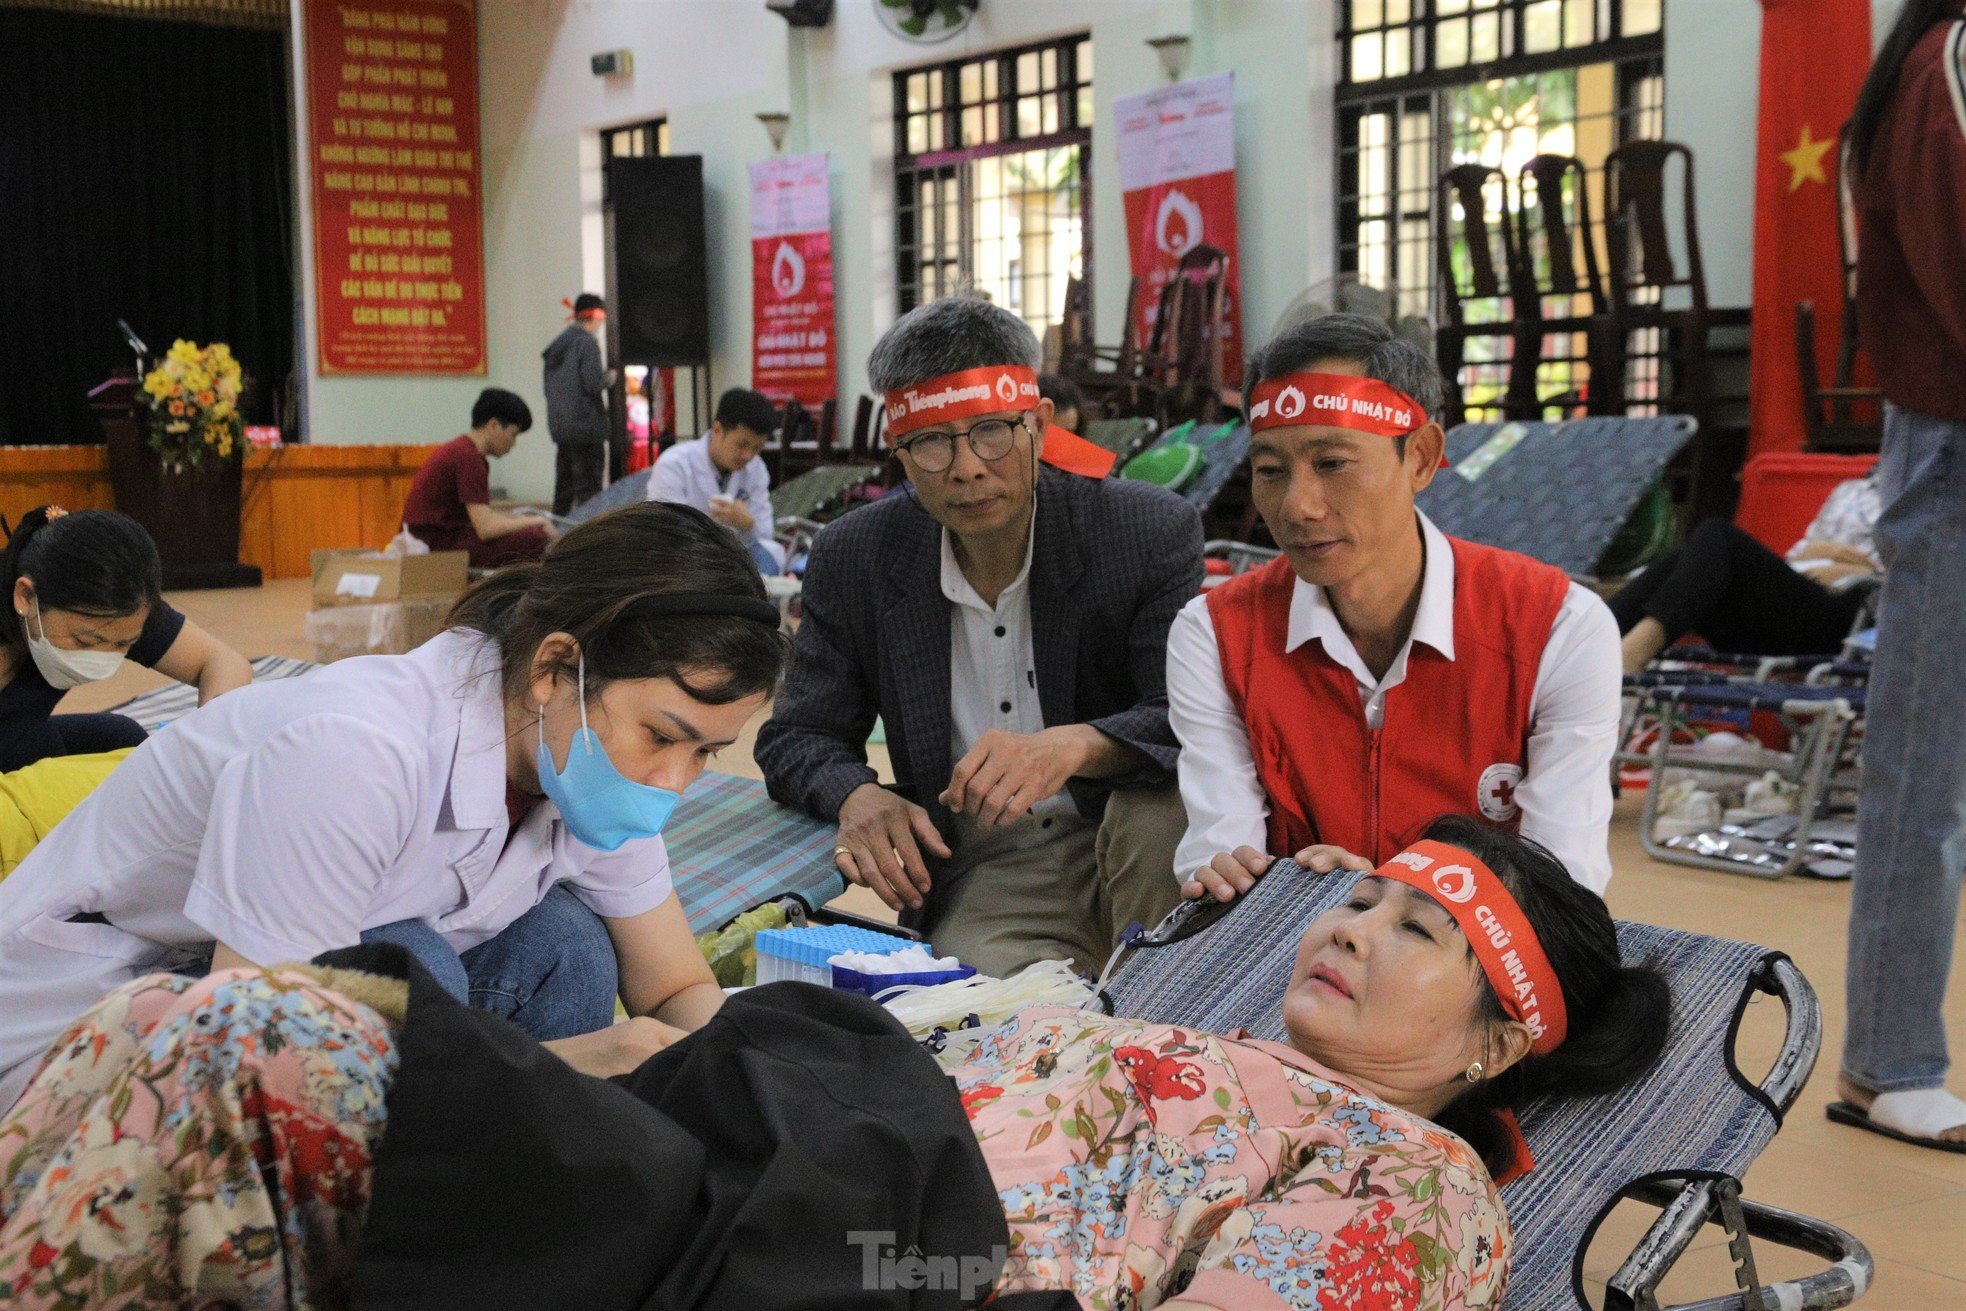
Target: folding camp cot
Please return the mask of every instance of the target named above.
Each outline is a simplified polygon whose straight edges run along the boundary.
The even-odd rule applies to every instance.
[[[1122,464],[1147,446],[1153,439],[1156,429],[1154,421],[1147,418],[1133,417],[1127,418],[1093,420],[1084,424],[1081,436],[1115,455]]]
[[[1624,766],[1648,765],[1652,780],[1641,817],[1640,838],[1648,853],[1663,861],[1772,878],[1796,872],[1812,860],[1811,837],[1833,802],[1846,803],[1859,782],[1861,728],[1866,707],[1870,665],[1860,634],[1869,626],[1877,589],[1872,586],[1841,653],[1769,656],[1719,652],[1692,643],[1671,647],[1645,672],[1627,677],[1614,775]],[[1794,825],[1779,836],[1780,859],[1757,833],[1732,828],[1662,843],[1657,836],[1659,800],[1668,768],[1748,776],[1764,773],[1771,767],[1798,790]],[[1731,764],[1704,756],[1682,744],[1696,720],[1729,717],[1745,720],[1758,713],[1778,716],[1792,744],[1786,762]],[[1650,741],[1642,750],[1632,740],[1642,735]]]
[[[1624,958],[1661,968],[1674,994],[1671,1036],[1659,1065],[1627,1089],[1602,1097],[1545,1099],[1520,1109],[1520,1123],[1537,1168],[1501,1187],[1515,1239],[1504,1311],[1548,1311],[1584,1306],[1583,1257],[1604,1215],[1625,1195],[1661,1207],[1661,1215],[1608,1281],[1606,1311],[1657,1310],[1657,1287],[1715,1217],[1733,1242],[1739,1289],[1698,1303],[1699,1311],[1831,1311],[1861,1297],[1873,1273],[1870,1254],[1854,1236],[1828,1223],[1750,1201],[1740,1195],[1740,1177],[1772,1138],[1811,1073],[1821,1043],[1821,1017],[1812,988],[1787,956],[1757,946],[1635,923],[1618,924]],[[1135,944],[1110,974],[1103,994],[1113,1014],[1222,1032],[1244,1027],[1259,1039],[1285,1039],[1281,1002],[1306,922],[1344,900],[1357,879],[1349,874],[1318,875],[1280,860],[1249,894],[1227,907],[1189,902]],[[1780,998],[1788,1021],[1778,1057],[1759,1083],[1742,1075],[1733,1055],[1742,1013],[1757,992]],[[1827,1268],[1804,1278],[1759,1286],[1750,1239],[1818,1254]]]
[[[564,517],[572,524],[582,523],[610,510],[647,500],[649,482],[653,471],[653,467],[637,471],[615,481],[602,491],[574,508]]]
[[[1669,674],[1654,675],[1662,682],[1636,689],[1634,702],[1656,710],[1656,732],[1650,755],[1653,785],[1647,788],[1640,821],[1640,840],[1647,854],[1660,861],[1778,879],[1799,870],[1810,858],[1809,841],[1855,728],[1865,711],[1867,689],[1862,686],[1829,686],[1775,682],[1698,681]],[[1796,787],[1795,824],[1785,841],[1791,846],[1787,858],[1774,864],[1724,838],[1669,846],[1657,837],[1660,800],[1669,768],[1754,777],[1774,771]],[[1698,755],[1676,741],[1693,713],[1771,713],[1779,717],[1793,744],[1785,764],[1765,761],[1743,764]],[[1620,759],[1632,760],[1636,753],[1620,752]]]
[[[838,828],[771,800],[762,781],[707,771],[692,784],[664,832],[674,883],[693,932],[700,933],[723,925],[751,906],[789,895],[816,909],[843,893],[845,886],[832,854]]]
[[[189,713],[198,706],[198,688],[174,682],[113,707],[113,712],[133,719],[149,733],[154,734],[166,725]],[[287,657],[265,656],[251,660],[254,682],[263,682],[301,675],[319,667],[316,663]]]
[[[1251,434],[1247,425],[1238,421],[1216,424],[1199,424],[1190,420],[1167,430],[1120,467],[1121,476],[1155,482],[1176,492],[1206,515],[1249,455]],[[1168,458],[1176,454],[1189,455],[1186,460],[1171,464]]]
[[[1594,577],[1607,553],[1657,483],[1667,464],[1690,442],[1698,426],[1692,418],[1672,415],[1642,418],[1593,417],[1561,422],[1468,423],[1449,431],[1444,454],[1448,465],[1417,498],[1418,507],[1447,535],[1520,552],[1579,577]]]

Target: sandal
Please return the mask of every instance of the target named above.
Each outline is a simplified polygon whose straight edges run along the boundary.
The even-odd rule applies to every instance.
[[[1942,1140],[1938,1135],[1966,1124],[1966,1104],[1942,1088],[1881,1093],[1868,1109],[1846,1100],[1832,1101],[1825,1110],[1830,1121],[1866,1130],[1917,1147],[1966,1154],[1966,1141]]]

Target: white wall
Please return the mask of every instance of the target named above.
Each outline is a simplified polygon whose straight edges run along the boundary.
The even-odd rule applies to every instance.
[[[838,351],[844,416],[865,387],[863,361],[895,306],[889,107],[892,70],[1078,31],[1090,31],[1096,57],[1092,211],[1096,316],[1102,337],[1116,334],[1128,286],[1125,231],[1112,133],[1112,101],[1163,82],[1147,38],[1181,31],[1193,36],[1188,76],[1234,70],[1237,88],[1238,194],[1246,337],[1259,343],[1293,295],[1334,272],[1334,0],[987,0],[968,32],[942,45],[921,48],[881,29],[871,0],[841,0],[827,29],[791,29],[756,0],[492,0],[480,5],[481,106],[486,210],[489,379],[310,379],[310,436],[327,442],[437,440],[459,431],[475,391],[487,382],[517,390],[534,405],[539,424],[494,471],[494,483],[531,498],[550,492],[553,457],[544,433],[539,351],[565,321],[560,298],[601,287],[597,130],[666,115],[673,152],[704,156],[714,385],[719,388],[749,381],[750,285],[745,166],[770,150],[755,114],[766,109],[793,115],[786,151],[827,150],[832,156]],[[1698,158],[1703,249],[1716,304],[1746,304],[1749,273],[1758,0],[1667,0],[1667,133],[1692,145]],[[591,54],[620,47],[633,51],[633,76],[600,80],[587,67]]]

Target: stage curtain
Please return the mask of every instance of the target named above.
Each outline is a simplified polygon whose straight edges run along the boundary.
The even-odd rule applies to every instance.
[[[37,8],[79,13],[197,22],[218,25],[253,27],[268,30],[287,30],[290,20],[290,9],[287,0],[0,0],[0,7]]]
[[[133,363],[114,320],[125,318],[158,356],[178,337],[229,342],[256,386],[249,421],[270,421],[273,396],[286,387],[293,364],[296,286],[291,181],[291,141],[288,33],[0,6],[0,396],[0,440],[12,444],[100,439],[85,393],[117,367]]]

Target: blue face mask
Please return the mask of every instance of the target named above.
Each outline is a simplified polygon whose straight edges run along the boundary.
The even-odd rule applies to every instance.
[[[675,791],[637,783],[623,776],[611,761],[599,739],[588,726],[585,704],[583,655],[579,667],[578,701],[582,724],[569,743],[565,770],[557,770],[544,738],[544,708],[539,706],[538,774],[544,795],[555,805],[572,836],[591,847],[612,853],[628,841],[658,836],[681,796]]]

